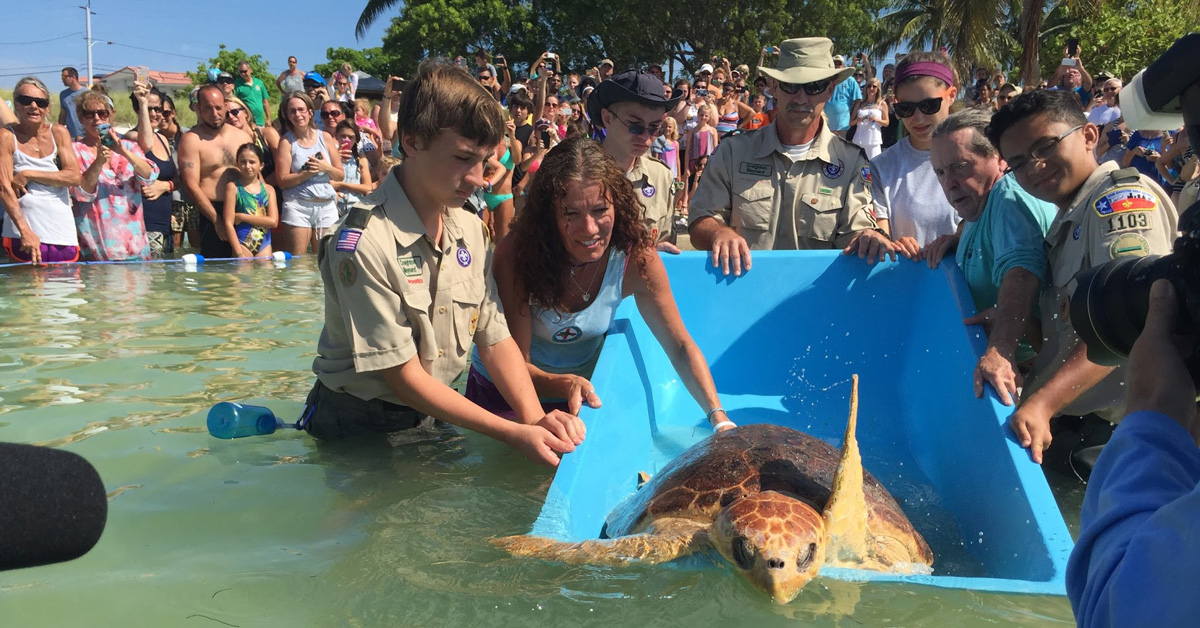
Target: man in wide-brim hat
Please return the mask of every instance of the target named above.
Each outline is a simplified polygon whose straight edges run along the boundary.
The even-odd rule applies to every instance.
[[[712,156],[689,205],[689,231],[694,247],[712,251],[712,264],[737,275],[751,267],[751,249],[839,249],[871,260],[894,251],[890,240],[877,227],[872,196],[870,164],[863,149],[831,133],[821,114],[834,85],[852,75],[854,68],[836,68],[831,54],[832,42],[826,38],[798,38],[782,42],[777,66],[759,70],[770,79],[770,89],[777,101],[773,123],[752,132],[723,139]]]
[[[643,207],[644,223],[659,244],[659,249],[675,253],[680,251],[673,245],[674,177],[668,165],[645,155],[665,126],[666,113],[675,107],[682,97],[667,98],[661,80],[651,73],[638,70],[620,73],[600,83],[587,101],[587,114],[593,125],[603,130],[603,147],[626,172]]]

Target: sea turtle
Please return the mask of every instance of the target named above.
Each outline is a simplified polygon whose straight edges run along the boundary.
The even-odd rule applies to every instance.
[[[863,470],[855,434],[857,409],[857,374],[852,379],[850,413],[841,453],[821,440],[786,427],[764,424],[746,425],[718,433],[686,450],[623,502],[608,516],[601,539],[572,543],[526,535],[500,538],[493,541],[514,555],[582,564],[660,563],[712,547],[778,603],[790,602],[823,565],[905,573],[928,572],[934,558],[928,544],[915,530],[896,501],[875,478]]]

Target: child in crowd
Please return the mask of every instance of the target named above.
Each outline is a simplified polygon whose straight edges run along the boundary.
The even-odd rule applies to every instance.
[[[720,117],[716,106],[712,104],[701,104],[698,109],[697,116],[697,126],[689,132],[685,143],[687,159],[686,177],[688,198],[693,194],[710,155],[715,151],[719,137],[712,123]]]
[[[401,163],[401,159],[388,155],[382,155],[373,172],[373,180],[376,189],[386,180],[393,167]]]
[[[360,153],[361,132],[357,124],[348,120],[344,120],[336,126],[334,135],[341,152],[344,175],[343,180],[331,182],[337,195],[337,203],[339,218],[344,217],[351,207],[360,202],[362,197],[374,190],[370,168],[367,158]]]
[[[365,154],[377,151],[379,147],[385,144],[377,124],[370,114],[372,106],[370,100],[365,98],[359,98],[354,101],[355,113],[355,122],[361,134],[361,139],[358,144],[359,152]]]
[[[676,200],[676,206],[686,212],[686,196],[680,193],[684,185],[681,175],[679,160],[679,141],[678,122],[672,117],[668,116],[665,120],[663,136],[665,147],[658,156],[671,170],[673,181],[672,185]]]
[[[752,116],[743,120],[741,128],[745,130],[755,130],[769,123],[769,118],[764,110],[767,102],[765,94],[760,93],[752,95],[750,103],[754,113]]]
[[[277,225],[279,213],[274,189],[263,182],[261,174],[264,161],[262,151],[254,143],[247,143],[240,146],[236,154],[237,178],[226,183],[223,219],[226,239],[231,243],[234,257],[270,257],[272,253],[270,229]]]

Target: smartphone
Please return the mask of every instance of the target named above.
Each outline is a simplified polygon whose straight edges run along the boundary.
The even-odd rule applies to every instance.
[[[343,138],[340,143],[341,150],[346,151],[344,150],[349,150],[352,144],[352,140],[349,138]]]
[[[493,65],[504,65],[506,61],[505,57],[502,55],[495,55],[493,59]]]
[[[147,66],[135,66],[134,69],[135,77],[134,81],[149,85],[149,70]]]
[[[1064,66],[1068,66],[1072,67],[1076,65],[1076,60],[1073,58],[1064,58],[1060,64]]]
[[[1074,37],[1067,39],[1067,46],[1068,56],[1074,57],[1078,55],[1079,43],[1079,39]]]
[[[107,123],[98,125],[97,130],[99,134],[100,142],[103,146],[111,148],[115,145],[115,140],[110,133],[111,129],[111,125]]]
[[[1121,130],[1118,128],[1114,128],[1106,133],[1107,139],[1110,145],[1111,146],[1115,146],[1121,143]]]
[[[557,58],[557,54],[552,52],[547,52],[547,57],[551,59],[555,59]]]

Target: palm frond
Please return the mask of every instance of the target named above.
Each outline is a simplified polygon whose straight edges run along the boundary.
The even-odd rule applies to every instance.
[[[367,3],[356,24],[355,31],[355,35],[356,39],[361,39],[369,28],[381,14],[397,5],[401,0],[368,0]]]

